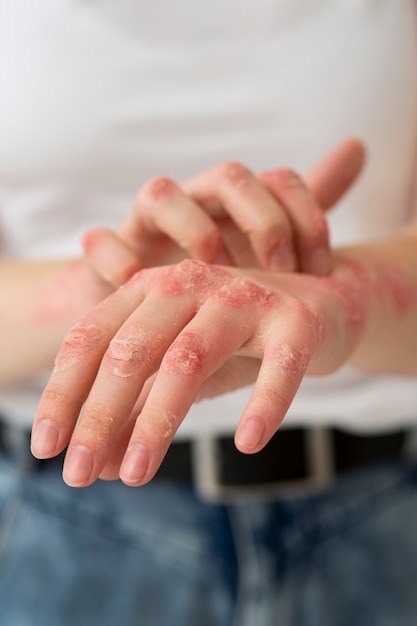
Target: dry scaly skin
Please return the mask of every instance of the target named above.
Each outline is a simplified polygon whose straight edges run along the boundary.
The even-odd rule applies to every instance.
[[[119,290],[123,314],[115,327],[115,334],[104,348],[98,364],[105,368],[98,375],[102,381],[86,402],[87,419],[79,422],[74,432],[74,445],[91,445],[95,463],[93,475],[66,474],[68,481],[80,480],[79,485],[93,481],[104,465],[107,453],[105,438],[111,444],[121,426],[112,420],[113,413],[104,416],[104,424],[98,412],[104,394],[121,424],[119,414],[131,411],[130,403],[137,400],[132,395],[132,384],[142,386],[153,365],[153,349],[160,353],[155,356],[159,372],[133,432],[127,456],[121,470],[122,479],[129,484],[140,484],[152,477],[171,439],[204,379],[236,353],[262,359],[256,388],[258,393],[245,410],[236,437],[245,452],[256,451],[274,432],[284,416],[305,373],[320,374],[334,371],[347,360],[360,341],[376,311],[388,307],[400,320],[415,304],[415,292],[405,274],[394,264],[375,261],[368,266],[353,258],[340,258],[333,274],[324,278],[300,274],[266,274],[259,271],[252,271],[253,281],[242,277],[239,270],[230,270],[187,259],[178,265],[141,271],[126,285]],[[80,328],[76,328],[64,344],[61,358],[70,360],[73,350],[74,375],[82,376],[83,354],[87,357],[93,343],[80,341]],[[88,316],[84,328],[99,326],[105,333],[114,300],[119,303],[117,293],[109,301]],[[158,327],[158,340],[152,340],[158,299],[171,315],[162,322],[171,336],[164,336]],[[143,379],[129,379],[141,367]],[[97,437],[91,440],[90,433],[98,427]],[[154,315],[149,315],[149,303],[154,304]],[[131,331],[140,327],[138,337]],[[71,422],[72,417],[68,415],[64,424]],[[48,408],[43,417],[48,418]]]

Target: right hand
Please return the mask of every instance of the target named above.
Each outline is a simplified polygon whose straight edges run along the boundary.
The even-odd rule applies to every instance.
[[[257,175],[238,163],[231,162],[211,168],[180,184],[165,178],[155,178],[143,186],[137,196],[132,210],[116,232],[104,229],[94,229],[87,232],[83,239],[85,258],[96,273],[115,288],[127,281],[134,273],[142,268],[173,263],[189,257],[220,265],[241,266],[286,271],[299,271],[325,276],[330,270],[329,240],[325,211],[333,206],[355,181],[364,163],[364,148],[359,141],[352,139],[342,143],[316,165],[304,180],[290,169],[277,169]]]

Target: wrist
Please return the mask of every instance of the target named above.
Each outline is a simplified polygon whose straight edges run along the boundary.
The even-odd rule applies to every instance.
[[[417,268],[415,261],[415,241],[406,241],[400,237],[392,240],[360,245],[339,250],[336,257],[337,263],[336,274],[352,275],[347,279],[349,287],[348,294],[356,292],[362,312],[362,329],[355,348],[348,362],[356,367],[370,372],[401,373],[415,372],[415,349],[416,345],[415,324],[415,316],[417,309],[417,286],[416,282]]]
[[[31,316],[37,325],[54,325],[65,328],[70,326],[78,321],[80,317],[114,290],[94,272],[83,259],[77,259],[55,264],[50,267],[44,279],[35,289],[33,300],[34,305]]]

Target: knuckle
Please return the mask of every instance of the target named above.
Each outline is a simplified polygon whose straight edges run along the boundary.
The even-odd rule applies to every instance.
[[[266,371],[270,370],[276,373],[278,370],[284,374],[286,379],[298,381],[303,377],[305,373],[311,358],[311,353],[307,347],[300,348],[286,341],[279,341],[268,345],[265,351],[265,356],[263,366]],[[277,385],[278,390],[285,388],[281,385]]]
[[[104,229],[96,228],[92,228],[83,234],[81,241],[83,248],[84,252],[87,256],[92,254],[100,243],[104,233]]]
[[[193,276],[200,277],[210,272],[210,268],[209,264],[203,261],[191,259],[184,259],[174,267],[176,273],[186,276]]]
[[[210,267],[206,262],[192,259],[186,259],[168,269],[168,276],[173,284],[179,284],[182,286],[183,292],[189,291],[193,292],[197,289],[200,289],[211,281],[215,272],[215,269]]]
[[[281,365],[286,372],[297,377],[304,374],[304,373],[307,368],[310,358],[310,353],[305,349],[296,348],[285,342],[282,342],[278,349]]]
[[[292,299],[287,303],[288,309],[288,313],[295,328],[300,329],[300,331],[306,333],[306,341],[308,340],[309,345],[317,346],[322,344],[325,338],[326,332],[326,324],[324,315],[309,305],[296,299]]]
[[[247,279],[235,278],[221,285],[215,293],[215,298],[234,308],[240,308],[247,304],[259,304],[262,306],[269,305],[273,297],[272,292],[271,292]]]
[[[290,168],[281,168],[269,174],[269,179],[275,183],[279,187],[283,190],[287,190],[290,191],[294,189],[307,189],[302,179],[299,174]]]
[[[190,259],[186,259],[177,264],[164,267],[158,267],[142,270],[131,279],[136,283],[143,283],[143,286],[147,293],[154,292],[163,296],[170,297],[181,296],[194,287],[199,280],[204,280],[207,271],[206,264],[200,261],[194,261]]]
[[[42,402],[53,406],[56,413],[61,409],[68,407],[72,394],[55,385],[46,387],[42,395]]]
[[[220,166],[219,171],[220,176],[229,184],[235,188],[241,190],[246,189],[251,184],[253,176],[249,169],[245,166],[238,162],[232,161],[228,161]]]
[[[143,201],[150,201],[152,204],[157,202],[170,200],[175,192],[176,188],[176,184],[170,178],[159,176],[161,177],[155,177],[145,184],[139,192],[137,196],[136,202],[140,204]]]
[[[208,350],[204,343],[203,337],[193,332],[184,332],[173,342],[167,351],[162,364],[163,368],[173,375],[192,376],[198,375],[202,371],[208,355]]]
[[[55,362],[55,366],[63,365],[66,360],[74,358],[79,358],[84,356],[96,348],[101,341],[103,336],[103,332],[100,326],[94,323],[83,322],[70,329],[64,338],[62,345]]]
[[[149,361],[150,351],[146,344],[137,337],[131,338],[115,338],[111,341],[103,359],[103,366],[105,370],[116,376],[123,378],[130,377],[136,373],[143,363]]]
[[[288,314],[296,327],[313,324],[315,314],[313,309],[308,305],[297,298],[293,297],[289,297],[286,302],[286,306],[288,310]]]
[[[84,438],[87,435],[93,435],[94,440],[99,446],[101,442],[107,441],[111,438],[116,426],[116,420],[112,411],[107,406],[98,406],[84,412],[77,428],[77,434],[76,439]]]

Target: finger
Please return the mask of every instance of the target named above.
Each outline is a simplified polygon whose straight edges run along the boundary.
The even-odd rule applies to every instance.
[[[362,167],[364,158],[364,150],[362,144],[355,140],[347,140],[341,144],[321,161],[310,174],[307,183],[297,174],[289,169],[278,169],[260,174],[260,178],[272,193],[285,208],[293,226],[294,244],[297,255],[299,270],[318,275],[327,275],[331,268],[331,260],[328,228],[321,201],[327,209],[343,195],[358,175]]]
[[[102,471],[111,453],[113,447],[132,411],[139,393],[145,382],[158,368],[162,357],[173,340],[195,312],[194,298],[187,295],[177,297],[171,302],[170,323],[167,327],[166,318],[167,299],[158,293],[147,297],[139,308],[132,313],[113,338],[104,354],[95,380],[70,441],[64,463],[63,476],[66,483],[76,487],[88,485],[95,481]]]
[[[302,271],[319,275],[326,275],[330,270],[330,251],[328,227],[324,213],[317,201],[301,178],[294,171],[287,169],[279,169],[261,174],[260,178],[285,209],[293,228],[294,247],[296,251],[298,262],[298,268]]]
[[[237,356],[232,357],[201,384],[195,395],[194,403],[203,399],[215,397],[253,383],[258,376],[261,362],[260,360],[248,357]],[[127,448],[137,418],[142,410],[156,376],[156,374],[147,381],[138,401],[121,433],[114,445],[110,455],[98,478],[105,480],[115,480],[119,478],[121,464]]]
[[[144,296],[144,287],[143,280],[140,274],[123,287],[103,301],[68,332],[58,353],[54,369],[42,395],[37,409],[33,425],[31,446],[33,455],[38,458],[48,458],[61,452],[68,442],[84,402],[93,383],[103,356],[111,339],[116,333],[124,321],[140,303]]]
[[[255,453],[262,449],[268,442],[277,430],[285,416],[304,377],[312,356],[324,340],[320,320],[305,307],[297,307],[282,312],[283,325],[274,323],[271,333],[266,340],[261,368],[250,399],[244,410],[235,434],[235,444],[240,451],[246,453]]]
[[[216,223],[218,226],[226,246],[229,251],[235,266],[240,267],[252,268],[254,267],[259,268],[259,263],[255,255],[248,237],[230,217],[216,218]]]
[[[174,182],[165,178],[156,178],[144,186],[137,196],[133,210],[119,229],[119,236],[138,252],[143,261],[147,263],[155,263],[155,244],[160,239],[162,234],[175,243],[191,257],[208,262],[219,262],[229,265],[233,263],[217,226],[207,213],[194,201]]]
[[[141,269],[142,265],[137,255],[134,251],[113,232],[109,230],[96,228],[86,232],[81,241],[85,257],[92,268],[103,280],[111,284],[116,288],[125,283],[135,273]]]
[[[283,341],[269,347],[265,354],[251,399],[243,414],[235,435],[235,445],[242,453],[255,453],[262,449],[268,442],[277,430],[285,416],[301,383],[307,367],[309,359],[308,351],[304,347],[298,348]]]
[[[196,394],[194,402],[207,398],[217,397],[222,394],[252,383],[256,380],[260,367],[260,361],[251,357],[233,357],[223,366],[202,383]],[[155,374],[146,382],[139,399],[115,443],[103,469],[98,477],[103,480],[115,480],[119,479],[121,465],[131,437],[135,423],[145,403],[156,376]]]
[[[265,268],[272,267],[278,269],[290,271],[296,269],[296,260],[293,251],[292,229],[285,210],[254,174],[241,164],[233,162],[229,162],[206,171],[183,183],[183,189],[208,210],[212,210],[214,215],[218,218],[221,210],[230,217],[248,237],[253,250],[260,265]]]
[[[234,281],[228,285],[227,290],[208,300],[172,344],[164,357],[147,401],[134,429],[120,472],[121,480],[130,486],[138,486],[150,480],[156,472],[180,424],[190,408],[203,381],[222,365],[241,346],[245,344],[258,322],[258,310],[253,305],[253,297],[255,290],[262,291],[246,281]],[[239,302],[239,307],[235,307],[236,297]]]
[[[137,413],[135,414],[132,412],[130,417],[123,426],[112,447],[108,454],[108,455],[103,467],[99,473],[98,478],[102,480],[112,481],[119,479],[120,467],[134,427],[137,417]]]
[[[345,141],[340,144],[332,151],[315,165],[305,177],[306,182],[315,197],[322,208],[327,209],[331,208],[349,189],[360,173],[363,168],[366,157],[365,146],[358,140],[353,138]]]
[[[115,442],[107,460],[102,470],[99,475],[99,478],[105,480],[114,480],[119,479],[120,467],[135,425],[138,416],[141,412],[154,381],[156,374],[153,374],[146,382],[141,391],[140,396],[135,405],[128,419],[122,429]]]

